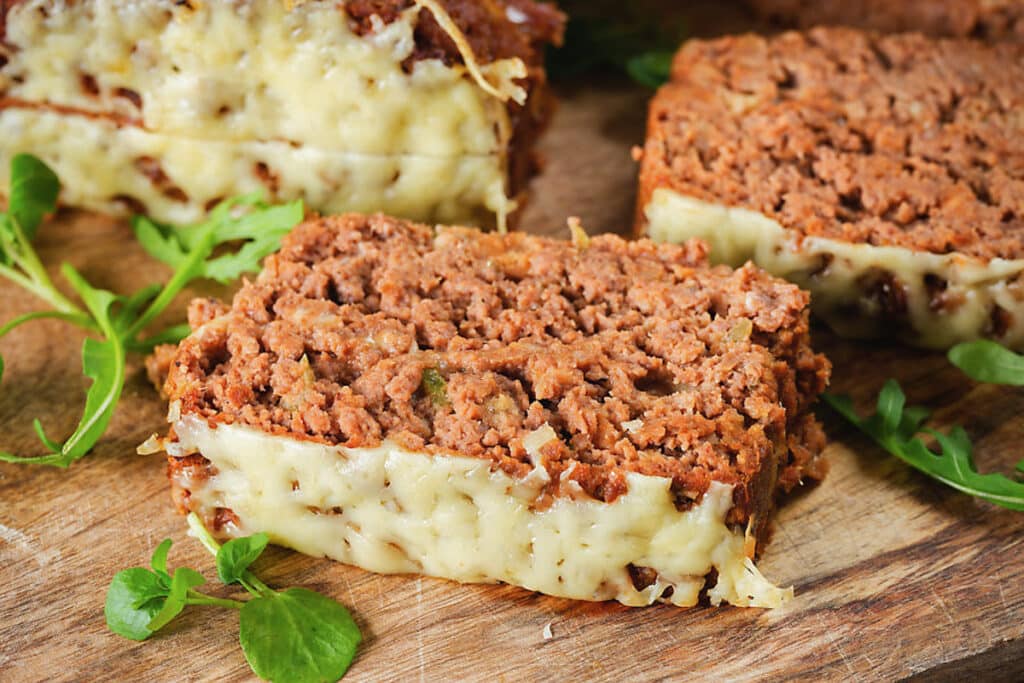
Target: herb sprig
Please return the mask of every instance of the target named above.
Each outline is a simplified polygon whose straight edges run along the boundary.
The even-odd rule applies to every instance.
[[[1024,357],[990,340],[980,340],[960,344],[951,348],[947,355],[951,363],[973,379],[980,382],[1016,386],[1024,386]]]
[[[362,636],[348,610],[336,601],[308,589],[294,588],[279,591],[269,588],[248,569],[265,549],[269,537],[261,533],[234,539],[220,546],[195,514],[191,512],[187,520],[193,533],[215,557],[218,578],[225,584],[239,584],[252,596],[246,601],[218,598],[195,590],[206,582],[199,571],[181,566],[172,573],[167,570],[167,557],[172,541],[166,538],[154,551],[150,569],[135,567],[116,573],[108,589],[104,611],[109,630],[132,640],[143,641],[165,626],[188,606],[212,606],[239,610],[239,639],[245,658],[256,675],[276,683],[300,683],[337,680],[342,677],[351,664]]]
[[[672,62],[674,55],[671,51],[656,50],[638,54],[630,58],[626,63],[626,71],[634,81],[651,89],[656,89],[670,80]]]
[[[258,271],[261,259],[276,249],[282,236],[304,217],[302,201],[271,207],[254,194],[227,200],[215,207],[203,223],[177,229],[137,217],[132,226],[147,253],[175,268],[166,285],[152,284],[130,295],[120,295],[93,286],[67,262],[59,268],[80,302],[68,298],[54,285],[31,243],[45,215],[55,210],[60,186],[57,176],[40,159],[24,154],[13,157],[8,211],[0,214],[0,276],[12,281],[49,305],[50,309],[27,313],[0,326],[0,337],[26,322],[46,318],[64,320],[92,334],[82,345],[82,373],[91,381],[79,425],[62,444],[50,438],[37,418],[32,424],[46,451],[42,456],[26,457],[0,451],[1,461],[66,467],[87,454],[107,429],[124,387],[128,352],[148,353],[157,344],[178,341],[188,333],[188,325],[177,325],[149,337],[142,334],[186,286],[198,278],[209,278],[225,284],[247,272]],[[220,254],[221,245],[239,245]],[[0,356],[0,380],[5,367]]]
[[[960,426],[956,426],[946,433],[922,427],[929,416],[929,410],[919,406],[906,406],[905,395],[896,381],[889,379],[878,396],[876,411],[867,417],[860,417],[855,410],[851,399],[847,396],[824,395],[825,400],[838,412],[887,451],[922,472],[960,491],[1012,510],[1024,511],[1024,483],[998,473],[982,474],[978,472],[972,453],[972,444],[965,430]],[[916,436],[921,433],[929,434],[934,438],[939,450],[933,450],[921,439]],[[1024,472],[1024,459],[1016,465],[1017,472]]]

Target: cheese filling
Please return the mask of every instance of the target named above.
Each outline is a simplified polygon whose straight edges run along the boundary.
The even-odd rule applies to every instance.
[[[323,149],[376,154],[418,154],[436,156],[497,153],[499,142],[494,130],[495,119],[507,115],[501,99],[482,90],[461,65],[449,67],[438,60],[416,60],[408,74],[401,64],[414,53],[417,9],[408,10],[390,24],[379,23],[373,32],[360,37],[349,28],[346,14],[332,1],[305,2],[289,11],[282,0],[244,0],[240,2],[193,2],[118,0],[61,1],[29,0],[9,10],[5,41],[14,46],[5,67],[7,96],[30,102],[46,102],[100,114],[114,111],[140,120],[147,131],[214,140],[282,140]],[[503,60],[480,68],[497,72],[522,69],[521,60]],[[142,99],[141,111],[124,94],[124,88],[136,92]]]
[[[709,243],[711,261],[737,266],[750,259],[773,274],[794,282],[811,291],[813,310],[841,335],[865,338],[885,333],[892,326],[891,311],[882,311],[878,299],[878,286],[897,287],[903,291],[893,293],[909,326],[909,341],[925,347],[941,348],[985,336],[994,337],[1007,346],[1024,348],[1024,259],[985,261],[955,253],[941,255],[899,247],[858,244],[813,236],[800,236],[784,228],[778,222],[754,211],[710,203],[659,187],[644,209],[649,237],[657,241],[680,242],[697,237]],[[993,319],[999,313],[1005,328],[1000,335],[992,330]]]
[[[470,67],[434,59],[412,60],[419,3],[388,24],[376,18],[369,33],[357,36],[337,2],[320,1],[297,4],[274,0],[241,0],[237,2],[194,2],[118,0],[28,0],[13,7],[7,14],[5,59],[0,87],[10,107],[58,107],[70,130],[27,131],[33,119],[5,117],[0,132],[0,156],[28,150],[53,165],[72,192],[87,178],[87,205],[99,208],[112,196],[130,194],[161,220],[200,216],[205,200],[245,191],[253,173],[252,162],[265,164],[264,176],[283,176],[279,198],[306,197],[318,211],[380,209],[418,220],[468,221],[485,211],[501,215],[510,209],[505,186],[510,124],[506,100],[524,96],[512,80],[526,74],[521,59],[506,59],[479,66],[471,52],[463,56]],[[145,179],[139,174],[126,187],[112,166],[138,161],[130,155],[153,155],[172,186],[199,185],[194,175],[212,176],[211,168],[231,171],[208,192],[186,191],[188,208],[159,200],[160,188],[135,189]],[[469,189],[464,178],[445,174],[449,167],[468,158],[464,173],[475,176]],[[105,135],[115,160],[92,157]],[[175,147],[171,163],[148,148]],[[376,179],[384,165],[389,165],[389,183]],[[95,116],[116,117],[119,126],[97,120]],[[77,143],[81,133],[93,138],[87,146]],[[409,202],[430,207],[403,211]],[[88,178],[93,164],[100,166],[97,178]],[[464,35],[452,36],[467,51]],[[142,143],[145,132],[160,138]],[[444,10],[428,2],[435,16]],[[366,163],[370,180],[360,178]],[[57,159],[57,143],[66,148]]]
[[[558,495],[549,506],[535,506],[550,479],[544,467],[535,467],[527,477],[517,480],[476,458],[408,452],[389,442],[375,448],[346,448],[269,435],[245,426],[225,425],[212,428],[204,420],[185,415],[172,422],[179,441],[167,446],[172,456],[198,452],[212,462],[217,474],[203,480],[175,482],[191,491],[189,506],[204,518],[211,518],[218,507],[231,509],[241,521],[225,530],[233,535],[265,531],[273,542],[316,556],[325,556],[380,573],[418,573],[465,582],[504,582],[551,595],[582,600],[616,600],[636,607],[660,600],[683,606],[696,605],[708,572],[717,569],[717,583],[707,592],[712,603],[775,608],[792,596],[792,589],[779,589],[767,581],[744,553],[744,534],[725,525],[726,514],[732,506],[732,487],[714,481],[700,503],[687,511],[678,511],[671,500],[670,479],[627,473],[628,491],[611,503],[594,500],[579,490],[576,495]],[[638,590],[630,578],[630,566],[656,571],[655,583]]]
[[[234,195],[258,191],[273,201],[300,197],[323,213],[366,212],[382,211],[426,222],[492,224],[511,204],[505,195],[505,172],[497,156],[454,156],[378,155],[331,151],[310,147],[297,147],[281,142],[217,142],[150,133],[134,127],[120,127],[109,121],[24,109],[0,110],[0,156],[28,150],[45,160],[62,180],[61,202],[114,214],[136,209],[135,202],[157,220],[186,224],[203,218],[207,205]],[[157,160],[166,180],[155,182],[146,160]],[[0,164],[0,185],[9,187],[9,164]]]

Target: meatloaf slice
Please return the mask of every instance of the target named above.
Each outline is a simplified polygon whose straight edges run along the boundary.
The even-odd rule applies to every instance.
[[[531,174],[532,147],[552,110],[543,63],[545,46],[561,41],[564,17],[553,4],[528,0],[307,0],[238,0],[231,2],[148,0],[142,2],[20,0],[0,3],[0,157],[29,151],[44,159],[63,178],[63,202],[111,212],[141,211],[167,222],[198,220],[208,205],[228,196],[260,190],[274,200],[301,198],[320,211],[385,210],[416,219],[502,223]]]
[[[558,596],[646,605],[658,599],[691,606],[706,588],[713,602],[773,607],[789,594],[769,584],[750,563],[779,493],[824,474],[823,435],[809,408],[828,381],[829,363],[810,349],[806,293],[749,265],[736,269],[708,266],[702,242],[668,245],[578,234],[574,242],[407,223],[381,215],[347,215],[308,221],[291,232],[255,282],[245,284],[229,307],[201,299],[191,307],[192,334],[172,354],[165,388],[170,408],[169,471],[178,507],[199,513],[222,535],[267,531],[275,542],[381,572],[416,572],[463,581],[501,581]]]
[[[708,239],[713,261],[740,264],[748,259],[811,290],[814,309],[840,333],[858,337],[890,334],[917,345],[942,348],[964,340],[988,336],[1010,346],[1024,348],[1024,134],[1024,44],[987,45],[972,40],[934,39],[918,34],[879,35],[851,29],[818,29],[769,37],[749,35],[686,43],[675,58],[671,79],[651,104],[640,182],[639,231],[660,240]]]

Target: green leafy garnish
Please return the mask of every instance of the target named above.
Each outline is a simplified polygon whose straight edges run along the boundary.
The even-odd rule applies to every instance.
[[[310,590],[299,588],[292,588],[281,592],[271,593],[249,600],[241,610],[239,639],[249,665],[259,677],[280,683],[286,681],[303,682],[334,681],[341,678],[350,665],[362,636],[347,609],[338,603]]]
[[[247,569],[263,552],[269,541],[267,534],[258,533],[248,537],[232,539],[225,544],[218,550],[216,555],[218,576],[223,583],[227,584],[243,582]]]
[[[970,377],[980,382],[1016,386],[1024,386],[1024,356],[1013,352],[999,344],[987,339],[959,344],[948,351],[949,361]]]
[[[162,628],[183,611],[188,601],[191,589],[205,583],[204,577],[193,569],[183,567],[175,570],[161,609],[157,612],[146,626],[149,631],[154,632]]]
[[[240,583],[252,596],[246,601],[216,598],[194,590],[206,580],[193,569],[180,567],[170,574],[166,565],[171,542],[168,538],[158,546],[151,560],[152,571],[137,567],[116,573],[108,590],[105,611],[108,628],[118,634],[134,640],[144,640],[171,621],[189,605],[219,606],[240,611],[239,640],[247,661],[254,672],[262,678],[280,683],[300,683],[339,680],[349,668],[361,639],[360,631],[346,608],[328,597],[303,588],[291,588],[281,591],[271,589],[248,570],[265,548],[269,539],[263,534],[234,539],[221,546],[214,539],[193,512],[188,518],[189,526],[204,546],[215,555],[218,575],[225,584]]]
[[[857,414],[849,397],[825,395],[825,400],[839,413],[886,450],[920,471],[960,491],[1012,510],[1024,511],[1024,484],[998,473],[980,474],[973,460],[971,442],[964,428],[955,425],[948,433],[922,428],[929,416],[929,411],[922,407],[907,407],[905,395],[896,381],[889,379],[879,394],[875,413],[863,418]],[[933,436],[939,448],[937,452],[928,447],[917,435],[922,432]],[[1024,460],[1016,468],[1024,472]]]
[[[228,284],[244,274],[258,270],[260,261],[268,254],[278,249],[281,239],[302,217],[303,210],[301,201],[274,206],[262,202],[259,192],[226,200],[215,206],[203,223],[190,226],[176,227],[156,223],[149,218],[138,216],[133,219],[133,227],[137,238],[148,254],[176,269],[188,268],[189,278],[210,278],[222,284]],[[242,241],[239,250],[209,258],[208,243],[214,246]],[[197,260],[192,257],[198,252],[205,252],[205,257]]]
[[[33,239],[40,223],[45,215],[53,210],[59,192],[60,186],[57,176],[41,161],[30,155],[17,155],[12,160],[9,211],[28,240]]]
[[[301,201],[273,207],[252,195],[226,200],[212,210],[205,222],[177,229],[157,224],[145,218],[134,219],[135,233],[148,253],[175,269],[166,285],[150,285],[127,297],[93,286],[69,264],[63,264],[60,271],[77,296],[79,304],[64,296],[53,284],[31,244],[43,217],[55,210],[59,186],[57,176],[40,160],[25,154],[15,156],[11,163],[11,186],[8,212],[0,213],[0,274],[48,304],[52,309],[27,313],[0,326],[0,337],[26,322],[51,317],[76,325],[94,336],[86,339],[82,348],[83,375],[90,381],[82,416],[74,432],[62,443],[48,437],[38,419],[33,425],[46,451],[42,456],[24,457],[0,451],[0,460],[66,467],[87,454],[107,429],[124,387],[128,352],[149,352],[156,344],[177,342],[189,332],[187,325],[177,325],[147,337],[142,333],[192,280],[207,278],[224,283],[258,269],[261,259],[278,248],[281,236],[302,219],[303,209]],[[223,245],[235,245],[235,249],[213,255]],[[4,367],[0,357],[0,379]]]
[[[626,74],[642,85],[656,88],[667,80],[671,56],[689,32],[680,12],[665,13],[662,9],[607,3],[604,8],[589,1],[576,3],[577,7],[564,7],[572,17],[567,26],[563,47],[550,50],[547,61],[547,70],[554,80],[574,80],[587,73],[612,69]]]
[[[656,89],[668,81],[670,76],[673,53],[666,51],[653,51],[640,54],[629,59],[626,64],[627,72],[633,80],[652,89]]]
[[[169,591],[169,585],[164,585],[157,574],[140,567],[120,571],[114,578],[108,590],[104,609],[108,628],[116,633],[130,639],[140,641],[149,637],[153,631],[147,626],[161,609]]]

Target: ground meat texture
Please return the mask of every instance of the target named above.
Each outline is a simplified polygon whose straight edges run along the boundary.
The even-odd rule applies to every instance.
[[[807,28],[819,25],[842,25],[888,32],[917,31],[936,36],[967,37],[1024,42],[1024,3],[1020,0],[922,0],[904,1],[882,0],[748,0],[748,4],[763,18],[780,25]]]
[[[496,235],[463,228],[431,228],[382,216],[349,215],[308,221],[293,230],[256,280],[239,290],[229,310],[219,312],[205,299],[194,304],[194,332],[178,346],[164,391],[187,414],[197,414],[211,421],[247,424],[270,433],[353,447],[373,447],[387,438],[409,449],[484,458],[511,475],[524,476],[533,466],[522,440],[547,423],[559,437],[541,450],[555,487],[563,472],[596,499],[611,501],[625,490],[625,471],[668,477],[681,508],[699,500],[713,479],[734,485],[736,506],[730,521],[745,523],[756,509],[763,521],[777,481],[785,488],[822,473],[820,428],[807,411],[828,380],[829,363],[810,349],[806,293],[749,265],[737,270],[708,266],[704,244],[663,245],[608,236],[594,237],[586,247],[520,234]]]
[[[1024,257],[1024,144],[1020,113],[1024,108],[1024,44],[987,45],[973,40],[931,39],[919,34],[883,35],[836,28],[766,37],[747,35],[686,43],[673,61],[672,82],[661,90],[652,104],[641,178],[641,207],[658,186],[707,201],[756,210],[798,234],[944,254],[956,252],[984,259]]]

